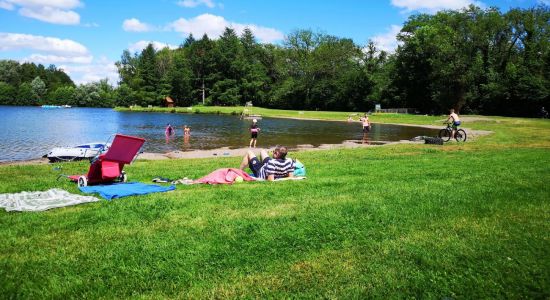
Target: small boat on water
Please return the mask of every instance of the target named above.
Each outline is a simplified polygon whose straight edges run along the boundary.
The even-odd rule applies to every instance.
[[[45,109],[49,109],[66,108],[71,108],[71,106],[69,105],[42,105],[41,107]]]
[[[110,146],[110,144],[102,143],[91,143],[79,145],[72,147],[57,147],[52,149],[48,154],[43,156],[46,157],[52,162],[61,161],[67,161],[87,159],[91,159],[95,157],[98,153],[106,151]]]

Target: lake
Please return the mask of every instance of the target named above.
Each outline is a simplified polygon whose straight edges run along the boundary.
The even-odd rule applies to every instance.
[[[35,159],[47,153],[52,147],[69,146],[92,142],[105,142],[112,134],[119,133],[142,137],[146,139],[143,151],[150,152],[164,153],[176,150],[185,151],[220,148],[225,147],[236,148],[247,147],[250,137],[248,130],[252,120],[240,120],[238,116],[223,115],[154,113],[132,112],[118,112],[111,109],[99,108],[44,109],[40,107],[22,107],[0,106],[0,162]],[[380,141],[396,141],[422,135],[437,135],[436,130],[416,127],[380,124],[374,124],[368,136],[363,136],[361,123],[302,120],[271,118],[265,118],[258,121],[261,131],[258,138],[258,147],[268,147],[280,144],[293,148],[299,145],[339,144],[347,140],[367,141],[373,143]],[[170,139],[165,139],[164,130],[168,122],[176,128],[176,135]],[[191,126],[191,137],[185,141],[183,137],[183,125]]]

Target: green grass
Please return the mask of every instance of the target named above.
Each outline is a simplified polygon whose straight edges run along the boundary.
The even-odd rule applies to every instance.
[[[239,115],[246,109],[248,114],[258,114],[264,117],[277,117],[292,118],[309,119],[332,120],[346,121],[351,114],[356,121],[362,116],[364,112],[346,112],[324,111],[304,111],[290,110],[272,109],[257,107],[238,107],[216,106],[194,106],[192,107],[177,107],[173,108],[161,107],[154,107],[150,108],[144,107],[116,107],[115,110],[120,111],[151,112],[180,113],[228,114]],[[419,116],[403,114],[394,114],[378,113],[373,115],[375,122],[413,124],[426,124],[434,122],[442,117],[432,116]]]
[[[290,153],[306,164],[309,179],[303,181],[268,183],[242,183],[229,186],[179,186],[174,192],[104,201],[37,213],[0,213],[0,294],[7,298],[357,298],[550,298],[550,121],[485,116],[486,120],[468,123],[465,127],[490,130],[495,133],[464,144],[453,143],[442,146],[414,145],[395,145],[367,148]],[[139,161],[126,168],[131,180],[148,182],[155,176],[198,178],[217,168],[238,165],[239,158]],[[50,165],[0,166],[0,193],[60,187],[71,192],[79,192],[73,183],[54,180],[59,172]],[[416,116],[389,116],[372,116],[398,123],[436,124],[441,118]],[[88,168],[86,162],[59,164],[65,174],[80,173]]]

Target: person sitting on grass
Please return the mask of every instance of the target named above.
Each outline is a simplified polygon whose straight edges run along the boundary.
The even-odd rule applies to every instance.
[[[450,109],[450,113],[446,121],[447,122],[449,122],[452,118],[452,128],[451,139],[454,139],[455,134],[458,126],[462,124],[461,123],[460,119],[456,113],[455,113],[454,109]]]
[[[288,152],[286,147],[277,145],[273,152],[273,158],[270,158],[265,150],[262,150],[260,154],[260,159],[257,158],[254,152],[250,151],[244,156],[239,169],[244,170],[248,166],[252,171],[255,177],[272,181],[279,178],[294,177],[294,163],[292,159],[286,157]]]

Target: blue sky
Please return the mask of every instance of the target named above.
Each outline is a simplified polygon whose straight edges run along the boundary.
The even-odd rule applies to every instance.
[[[190,32],[199,38],[205,33],[215,39],[227,25],[239,31],[246,27],[251,28],[260,42],[269,43],[282,43],[285,35],[297,29],[310,29],[341,37],[349,37],[359,44],[366,44],[369,39],[373,40],[383,49],[390,50],[395,47],[395,35],[410,15],[419,12],[433,13],[442,9],[457,9],[472,3],[482,7],[495,6],[504,11],[516,7],[529,7],[542,3],[550,6],[550,0],[342,0],[338,1],[326,0],[279,0],[275,1],[231,0],[110,0],[0,0],[0,59],[12,59],[20,61],[30,61],[46,65],[53,64],[65,70],[77,84],[108,78],[114,85],[118,79],[114,62],[118,60],[124,49],[139,51],[150,41],[158,47],[177,47]]]

